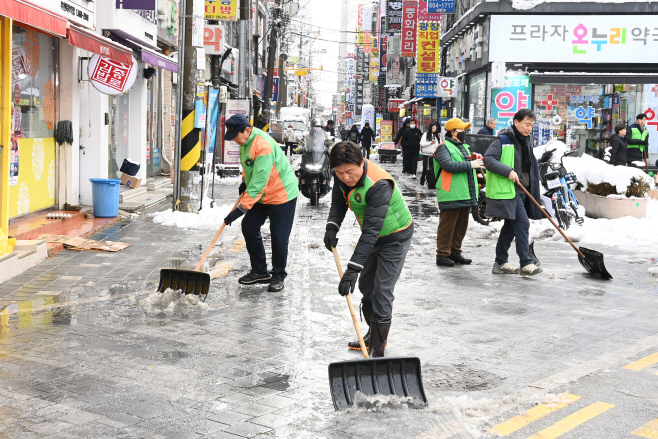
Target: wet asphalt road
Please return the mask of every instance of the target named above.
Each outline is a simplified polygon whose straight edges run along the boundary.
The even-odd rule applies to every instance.
[[[146,310],[138,303],[154,291],[161,267],[193,268],[215,231],[185,231],[157,225],[147,218],[124,221],[94,237],[134,244],[118,254],[64,252],[0,286],[0,438],[226,438],[255,437],[308,438],[453,438],[488,437],[488,429],[511,438],[607,438],[658,437],[658,376],[657,282],[647,271],[653,249],[600,248],[615,279],[607,282],[586,275],[567,243],[541,240],[535,246],[546,272],[533,278],[491,275],[496,234],[492,228],[471,224],[465,242],[465,253],[475,261],[471,266],[447,269],[434,266],[437,210],[433,194],[400,173],[400,162],[385,166],[397,178],[416,221],[416,233],[397,290],[387,355],[413,355],[421,358],[429,408],[414,411],[394,403],[372,409],[370,405],[339,413],[333,411],[327,380],[328,362],[360,358],[360,353],[346,350],[346,342],[355,336],[345,302],[336,292],[338,277],[332,257],[322,244],[329,197],[313,208],[301,197],[290,245],[289,274],[283,293],[267,293],[264,286],[242,287],[235,282],[250,266],[238,226],[227,228],[210,261],[215,277],[207,302],[210,309]],[[339,235],[339,252],[345,265],[359,236],[358,226],[348,216]],[[217,185],[219,204],[232,204],[238,186]]]

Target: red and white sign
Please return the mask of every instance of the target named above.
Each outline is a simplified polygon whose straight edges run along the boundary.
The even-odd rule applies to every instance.
[[[14,101],[16,105],[18,105],[20,100],[20,88],[18,84],[17,83],[14,87]]]
[[[401,57],[416,57],[416,37],[417,25],[418,3],[416,0],[405,0],[403,3],[402,30],[401,41]]]
[[[224,31],[222,23],[218,25],[206,25],[204,29],[204,43],[203,41],[206,55],[216,55],[224,53],[224,42],[223,33]]]
[[[388,102],[388,112],[391,113],[399,113],[400,109],[405,101],[404,99],[390,99]]]
[[[362,27],[363,21],[363,14],[365,5],[364,4],[360,4],[359,6],[358,4],[357,15],[357,29],[360,31]]]
[[[88,72],[90,80],[94,87],[102,93],[110,95],[117,95],[125,93],[134,85],[136,78],[138,69],[137,64],[133,59],[131,64],[126,64],[107,58],[97,55],[93,55],[89,62]]]

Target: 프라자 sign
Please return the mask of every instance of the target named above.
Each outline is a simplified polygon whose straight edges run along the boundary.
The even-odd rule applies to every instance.
[[[138,68],[133,57],[132,64],[126,64],[95,54],[89,59],[88,72],[89,78],[93,86],[99,91],[104,94],[111,95],[119,95],[128,92],[135,82]]]

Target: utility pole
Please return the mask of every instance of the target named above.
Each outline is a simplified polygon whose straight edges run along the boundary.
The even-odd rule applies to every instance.
[[[179,58],[179,87],[182,87],[182,102],[178,101],[181,112],[181,128],[180,153],[179,160],[175,163],[178,167],[180,188],[175,201],[174,210],[193,213],[199,213],[201,189],[199,175],[199,166],[201,159],[200,129],[194,127],[195,107],[196,100],[204,98],[198,95],[197,85],[203,84],[202,70],[197,69],[197,51],[194,45],[194,31],[199,32],[195,25],[194,20],[196,15],[201,15],[201,23],[203,23],[203,3],[196,0],[184,0],[184,15],[184,56]]]
[[[267,74],[265,94],[263,108],[263,115],[269,123],[270,117],[270,103],[272,96],[274,69],[274,65],[276,56],[279,21],[280,15],[279,2],[277,1],[272,11],[273,15],[270,27],[270,42],[268,51]],[[279,64],[283,64],[280,61]]]

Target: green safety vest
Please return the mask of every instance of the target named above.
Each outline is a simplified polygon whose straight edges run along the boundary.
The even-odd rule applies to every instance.
[[[493,172],[486,172],[486,197],[492,199],[514,199],[516,195],[516,188],[515,183],[506,176],[502,176]],[[504,164],[513,168],[515,163],[515,146],[512,144],[502,144],[502,150],[501,157],[499,161]]]
[[[648,131],[646,128],[645,130],[641,132],[638,128],[631,128],[632,138],[633,139],[639,140],[646,141],[646,140],[648,136]],[[645,145],[633,144],[628,144],[627,147],[630,148],[639,148],[643,153],[645,149]]]
[[[382,229],[379,235],[381,237],[403,230],[410,226],[412,222],[412,218],[410,213],[396,183],[390,174],[369,160],[365,160],[366,164],[366,175],[363,186],[357,187],[353,189],[348,193],[347,198],[349,208],[353,211],[361,227],[367,205],[366,200],[366,195],[369,189],[380,180],[384,179],[392,181],[394,185],[394,189]]]
[[[441,203],[456,201],[469,200],[471,199],[468,180],[469,176],[469,172],[453,174],[445,171],[441,171],[439,162],[434,158],[434,170],[437,181],[436,187],[437,201]],[[454,162],[463,162],[465,159],[457,145],[453,144],[449,139],[445,139],[444,145],[447,147],[451,157]],[[476,170],[472,170],[472,176],[474,184],[474,188],[478,188]],[[464,143],[462,145],[466,151],[470,157],[470,147]],[[478,192],[476,189],[476,200],[478,196]]]

